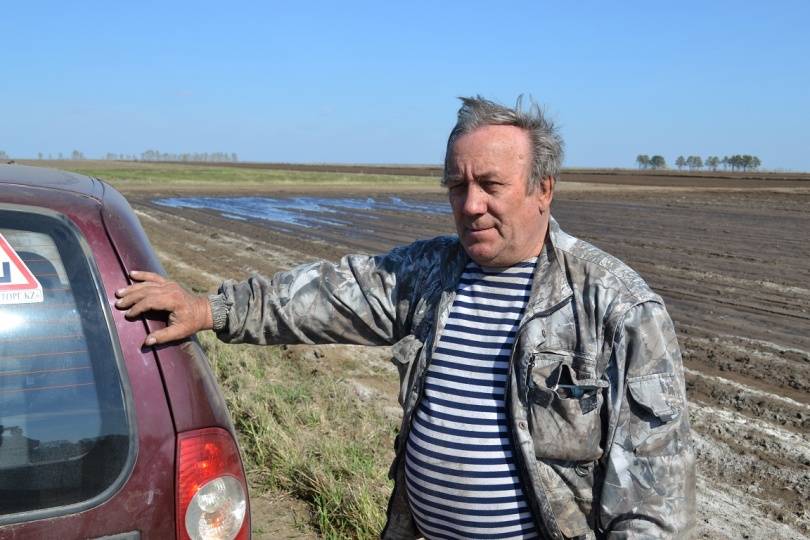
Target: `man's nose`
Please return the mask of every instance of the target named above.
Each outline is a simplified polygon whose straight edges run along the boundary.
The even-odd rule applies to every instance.
[[[479,187],[473,184],[468,188],[464,202],[463,210],[466,215],[478,215],[486,213],[486,193]]]

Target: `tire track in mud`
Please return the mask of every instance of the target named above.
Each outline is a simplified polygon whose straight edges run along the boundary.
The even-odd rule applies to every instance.
[[[810,190],[782,193],[775,191],[616,192],[560,192],[552,210],[564,229],[624,260],[639,272],[665,300],[677,328],[684,359],[698,461],[698,536],[704,538],[800,538],[810,533],[810,323]],[[140,216],[157,248],[184,264],[217,275],[240,277],[253,270],[266,274],[317,258],[336,259],[349,252],[379,253],[410,240],[454,232],[450,216],[420,216],[391,210],[370,215],[351,211],[341,217],[349,226],[302,227],[226,219],[213,212],[165,208],[153,204],[150,197],[139,195],[131,199],[138,210],[155,220]],[[211,289],[210,280],[194,286]],[[424,196],[418,199],[439,200],[441,196]]]

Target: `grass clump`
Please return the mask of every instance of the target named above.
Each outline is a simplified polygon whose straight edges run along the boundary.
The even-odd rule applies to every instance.
[[[306,502],[311,507],[312,523],[324,538],[377,538],[384,524],[386,504],[392,486],[386,474],[392,457],[392,447],[395,425],[372,406],[363,402],[346,382],[297,358],[296,353],[280,348],[222,344],[210,333],[199,337],[223,390],[240,439],[250,479],[258,488],[282,490]]]

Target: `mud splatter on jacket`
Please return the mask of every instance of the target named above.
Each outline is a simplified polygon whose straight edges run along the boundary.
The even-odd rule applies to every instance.
[[[688,538],[695,521],[695,474],[681,358],[673,327],[661,298],[633,271],[612,256],[563,232],[552,218],[548,238],[537,262],[532,293],[516,337],[507,384],[507,406],[519,470],[541,532],[548,538]],[[383,539],[408,539],[418,537],[406,498],[403,451],[433,350],[450,311],[456,286],[468,258],[455,237],[441,237],[400,247],[383,256],[346,256],[337,264],[318,262],[277,274],[271,279],[255,276],[242,283],[226,281],[212,300],[217,333],[222,341],[261,343],[348,343],[392,346],[401,381],[399,398],[404,414],[390,473],[395,482]]]

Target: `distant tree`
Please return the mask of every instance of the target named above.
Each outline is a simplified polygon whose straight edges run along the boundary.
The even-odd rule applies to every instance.
[[[6,160],[10,159],[8,155],[5,151],[0,150],[0,160]]]
[[[749,155],[741,155],[737,154],[730,157],[729,162],[732,171],[740,170],[745,171],[758,167],[760,163],[758,159],[753,156]]]
[[[650,164],[653,169],[662,169],[666,168],[666,162],[663,156],[657,155],[653,155],[650,159]]]
[[[681,169],[688,164],[685,158],[681,155],[676,159],[675,164],[679,170],[683,170]]]
[[[61,152],[59,153],[58,154],[58,158],[59,160],[63,160],[64,159],[63,157],[63,153]]]
[[[86,158],[85,157],[82,152],[78,151],[79,150],[74,150],[71,155],[71,159],[74,160],[83,160]]]
[[[715,156],[708,156],[705,161],[705,165],[713,171],[717,171],[718,167],[720,163],[721,162],[719,157]]]
[[[238,157],[236,153],[231,153],[231,161],[234,162],[238,162]]]
[[[686,164],[690,171],[702,168],[703,164],[702,158],[692,155],[694,156],[689,156],[686,160]]]
[[[650,159],[648,155],[638,155],[636,159],[636,161],[640,169],[647,169],[650,165]]]
[[[755,170],[762,164],[758,157],[750,155],[736,155],[732,158],[734,161],[735,167],[744,171]]]
[[[38,160],[42,160],[43,158],[43,154],[42,152],[38,152]]]

